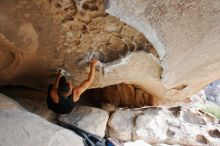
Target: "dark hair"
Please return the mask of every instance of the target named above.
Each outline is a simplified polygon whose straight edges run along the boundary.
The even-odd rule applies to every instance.
[[[69,92],[70,88],[70,87],[65,77],[63,76],[62,76],[59,81],[58,88],[58,92],[62,94]]]

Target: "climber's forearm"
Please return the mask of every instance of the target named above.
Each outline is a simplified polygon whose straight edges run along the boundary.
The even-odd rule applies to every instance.
[[[60,77],[61,79],[62,74],[60,73],[58,73],[54,83],[53,85],[53,89],[57,89],[58,87]]]
[[[95,64],[91,64],[90,68],[89,77],[88,75],[88,80],[87,81],[92,83],[95,77],[95,67],[96,65]]]
[[[82,93],[87,89],[89,88],[89,87],[92,83],[95,77],[95,68],[98,61],[94,59],[91,61],[89,76],[88,74],[88,79],[81,83],[82,84],[77,87],[73,89],[73,101],[76,102],[79,98]]]

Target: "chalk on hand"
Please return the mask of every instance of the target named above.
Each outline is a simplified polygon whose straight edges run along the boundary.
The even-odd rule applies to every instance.
[[[86,65],[91,62],[91,61],[94,57],[96,59],[101,63],[105,61],[105,58],[103,53],[99,51],[92,51],[90,52],[89,52],[82,58],[77,61],[77,64],[78,66],[82,66]]]
[[[64,69],[62,68],[57,68],[57,72],[59,72],[60,71],[63,76],[69,77],[70,75],[71,74]]]

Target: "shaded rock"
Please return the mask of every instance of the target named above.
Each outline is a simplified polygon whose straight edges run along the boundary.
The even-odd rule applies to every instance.
[[[100,52],[102,57],[98,57],[102,62],[91,88],[104,87],[125,82],[129,84],[139,84],[147,89],[153,87],[150,82],[156,82],[160,80],[161,70],[157,57],[153,56],[150,52],[146,50],[145,46],[149,46],[149,41],[139,32],[134,28],[126,24],[115,17],[110,15],[105,12],[103,0],[86,1],[78,0],[52,0],[48,1],[42,0],[37,1],[31,0],[22,0],[20,1],[14,1],[0,2],[0,14],[1,18],[0,25],[0,29],[1,33],[0,38],[0,81],[0,85],[23,85],[39,89],[46,89],[49,82],[53,81],[55,71],[58,67],[62,67],[71,74],[70,78],[72,79],[75,86],[79,85],[82,81],[86,79],[88,75],[88,65],[91,60],[86,58],[90,52]],[[146,103],[140,95],[140,102],[138,106]],[[131,67],[138,72],[130,74]],[[79,60],[87,60],[81,66]],[[141,84],[148,82],[150,86],[146,86]],[[36,66],[32,70],[28,69],[32,66]],[[134,53],[137,55],[128,55],[128,53]],[[138,56],[135,60],[132,56]],[[136,54],[136,50],[141,52]],[[123,103],[127,105],[127,100]],[[156,52],[152,46],[153,52]],[[129,88],[128,93],[130,94]]]
[[[23,85],[36,88],[45,89],[47,85],[53,78],[54,71],[58,67],[64,67],[70,74],[74,85],[78,85],[87,78],[89,61],[83,66],[78,66],[77,61],[84,58],[86,54],[92,51],[100,51],[104,56],[105,60],[97,74],[91,88],[104,87],[120,83],[135,84],[148,93],[159,98],[160,104],[167,105],[176,105],[184,102],[184,98],[192,95],[210,82],[219,78],[219,45],[220,31],[219,6],[219,1],[189,1],[185,2],[179,1],[171,2],[173,1],[134,0],[131,2],[124,0],[111,0],[107,1],[101,0],[86,1],[78,0],[53,0],[48,1],[42,0],[22,0],[18,1],[1,1],[0,4],[0,29],[1,33],[0,38],[0,85]],[[106,6],[106,11],[118,17],[111,16],[104,11]],[[132,52],[136,55],[127,55]],[[139,56],[135,59],[130,56]],[[36,67],[31,70],[29,68],[33,66]],[[126,24],[120,20],[127,22]]]
[[[208,141],[205,136],[201,135],[197,135],[196,138],[196,140],[197,142],[205,145],[208,144]]]
[[[6,86],[0,88],[0,93],[2,93],[7,96],[16,101],[25,109],[29,112],[36,114],[48,121],[52,122],[53,123],[57,123],[56,119],[56,115],[58,115],[50,110],[48,110],[46,102],[47,92],[24,87],[20,86],[19,87],[15,86]]]
[[[151,95],[146,92],[135,86],[134,85],[121,83],[116,85],[108,86],[99,90],[100,92],[101,90],[101,99],[104,103],[108,103],[112,104],[116,106],[137,107],[142,107],[146,105],[156,106],[159,99],[158,98]],[[97,94],[96,92],[95,94]]]
[[[136,118],[140,112],[141,111],[130,111],[122,110],[118,110],[112,114],[108,122],[108,128],[107,133],[109,137],[115,138],[121,141],[128,141],[132,139],[132,134],[133,128],[135,123],[134,123]]]
[[[135,96],[135,94],[134,89],[132,85],[118,84],[120,85],[114,85],[103,89],[103,101],[107,103],[111,103],[118,106],[119,105],[123,106],[124,105],[130,106],[135,102],[135,98],[131,98]]]
[[[64,145],[67,146],[84,146],[82,138],[77,135],[73,132],[52,124],[34,114],[32,114],[21,108],[19,104],[11,99],[1,94],[0,95],[0,122],[1,126],[0,128],[1,136],[0,134],[1,145],[15,145],[19,146],[30,145],[36,146],[40,145],[45,146],[49,145],[58,146]]]
[[[76,106],[70,114],[62,115],[59,116],[59,120],[73,125],[85,130],[89,132],[97,135],[101,137],[103,137],[105,136],[105,132],[106,126],[109,116],[108,117],[108,112],[105,111],[97,108],[84,106]]]
[[[172,145],[166,144],[156,144],[152,146],[182,146],[177,144]]]
[[[175,117],[179,117],[180,115],[181,110],[181,106],[176,106],[178,107],[172,107],[168,108],[172,113]]]

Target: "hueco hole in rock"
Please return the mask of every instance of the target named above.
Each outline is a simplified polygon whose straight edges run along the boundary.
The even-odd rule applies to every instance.
[[[0,146],[220,146],[220,33],[220,0],[214,0],[0,0]]]

